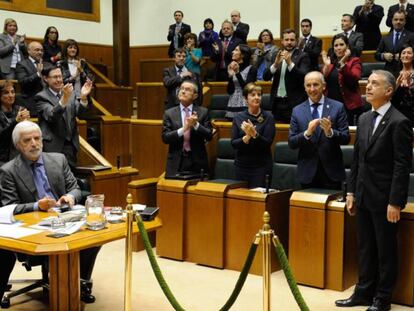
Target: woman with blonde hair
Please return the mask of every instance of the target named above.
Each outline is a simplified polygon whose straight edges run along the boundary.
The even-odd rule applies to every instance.
[[[7,18],[4,22],[4,30],[2,34],[0,34],[0,69],[3,79],[14,79],[17,77],[15,75],[16,63],[24,59],[24,55],[27,54],[27,50],[25,42],[25,35],[17,35],[18,26],[15,20],[11,18]]]

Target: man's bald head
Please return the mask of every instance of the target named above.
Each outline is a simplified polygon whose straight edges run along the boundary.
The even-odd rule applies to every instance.
[[[28,48],[28,53],[30,57],[31,57],[38,62],[42,62],[41,61],[43,57],[43,47],[39,42],[33,41],[29,43]]]

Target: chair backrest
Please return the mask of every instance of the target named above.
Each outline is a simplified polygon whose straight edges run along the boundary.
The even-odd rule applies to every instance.
[[[218,140],[217,147],[217,157],[215,166],[214,171],[214,179],[236,179],[235,174],[234,167],[234,163],[235,153],[233,148],[231,144],[231,138],[222,138]]]
[[[384,62],[372,62],[368,63],[362,63],[362,70],[361,79],[363,80],[367,80],[369,76],[372,72],[374,70],[379,70],[384,69]]]
[[[224,119],[227,108],[228,101],[229,99],[229,95],[227,94],[216,94],[212,95],[208,109],[209,111],[209,115],[210,119]]]
[[[264,110],[268,111],[272,111],[272,103],[270,101],[270,94],[262,94],[261,107]]]
[[[343,157],[343,162],[345,170],[346,176],[346,181],[348,181],[350,176],[351,168],[353,162],[354,152],[354,146],[352,145],[340,145]]]
[[[297,179],[297,168],[298,150],[293,150],[288,146],[288,142],[284,141],[285,142],[277,142],[275,146],[274,154],[274,158],[272,178],[272,183],[271,187],[279,190],[292,189],[300,189],[300,184]]]

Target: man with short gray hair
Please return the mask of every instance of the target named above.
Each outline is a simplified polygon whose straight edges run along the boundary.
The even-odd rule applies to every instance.
[[[398,266],[397,233],[401,210],[405,207],[407,200],[409,177],[412,165],[412,141],[413,131],[409,120],[390,104],[390,100],[395,89],[395,79],[389,71],[377,70],[372,73],[368,79],[366,90],[367,101],[372,105],[372,110],[361,115],[358,122],[354,152],[354,157],[346,200],[346,206],[350,215],[356,215],[359,261],[359,277],[353,294],[350,298],[335,301],[336,305],[340,307],[348,307],[360,305],[369,305],[368,311],[387,311],[391,309],[391,299],[397,278]]]
[[[0,183],[1,205],[17,204],[13,213],[18,214],[36,211],[47,211],[51,208],[65,204],[72,206],[81,200],[81,192],[76,180],[69,167],[67,160],[63,154],[42,152],[42,133],[38,125],[30,121],[22,121],[15,126],[12,135],[13,142],[20,154],[0,168]],[[81,285],[81,300],[87,303],[95,302],[95,298],[90,291],[91,283],[90,279],[95,260],[100,247],[94,247],[80,251],[80,276],[82,280]],[[12,252],[0,250],[0,262],[2,262],[2,269],[0,269],[0,300],[5,290],[9,277],[14,265],[15,258]]]

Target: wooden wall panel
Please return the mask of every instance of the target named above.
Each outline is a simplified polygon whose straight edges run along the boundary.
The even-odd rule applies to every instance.
[[[163,69],[174,65],[174,61],[169,58],[163,58],[159,59],[142,59],[139,61],[140,75],[140,82],[158,82],[163,81]]]
[[[149,83],[141,82],[136,84],[136,94],[138,105],[138,119],[162,119],[164,111],[165,104],[164,102],[167,95],[166,89],[163,84],[164,83],[159,82]]]
[[[131,148],[132,166],[140,169],[140,178],[144,178],[160,176],[164,172],[167,153],[167,145],[162,142],[161,138],[162,120],[143,120],[140,119],[136,120],[131,120],[130,143]]]
[[[113,115],[120,116],[126,118],[130,118],[132,114],[132,109],[133,87],[115,87],[102,84],[97,84],[95,91],[95,99]]]

